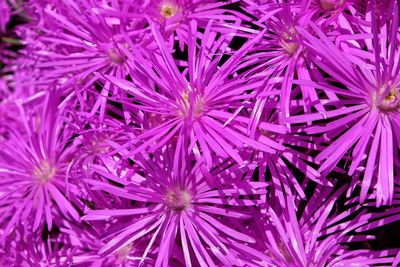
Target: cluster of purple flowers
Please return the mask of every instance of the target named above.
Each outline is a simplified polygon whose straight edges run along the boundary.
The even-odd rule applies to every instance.
[[[12,0],[0,0],[0,266],[242,266],[301,267],[400,266],[399,227],[400,219],[400,4],[397,0]]]

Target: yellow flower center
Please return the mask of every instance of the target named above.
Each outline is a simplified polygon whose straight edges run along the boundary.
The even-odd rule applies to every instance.
[[[34,167],[33,172],[33,176],[41,183],[46,183],[52,179],[56,174],[57,170],[55,167],[51,166],[49,162],[45,160],[42,160],[39,166]]]
[[[283,32],[280,44],[283,49],[290,55],[292,55],[296,53],[300,45],[299,44],[297,41],[297,32],[295,28],[293,27],[291,27],[287,29],[287,32]]]
[[[170,3],[165,3],[161,5],[161,15],[167,19],[168,19],[174,16],[178,13],[178,8],[177,6]]]
[[[181,116],[185,117],[189,117],[189,112],[191,109],[192,113],[192,117],[197,118],[203,113],[205,104],[204,100],[201,96],[197,95],[193,101],[190,100],[190,98],[188,90],[184,90],[181,94],[182,99],[178,100],[179,104],[180,104],[180,108],[178,112]]]
[[[376,103],[378,97],[374,96],[374,100],[378,109],[382,111],[394,111],[399,109],[400,105],[400,90],[396,88],[396,87],[392,85],[389,90],[389,91],[382,101],[380,103]],[[380,91],[380,96],[382,97],[383,92],[385,91],[385,87],[382,87]]]

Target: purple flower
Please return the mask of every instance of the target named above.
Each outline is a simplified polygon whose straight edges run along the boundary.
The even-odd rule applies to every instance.
[[[315,26],[312,27],[318,35],[319,39],[304,32],[308,49],[315,55],[314,62],[332,77],[314,82],[300,80],[297,83],[321,89],[331,96],[325,99],[326,112],[293,116],[286,121],[293,124],[329,119],[329,123],[323,124],[319,123],[305,128],[306,134],[324,134],[321,140],[328,140],[332,142],[315,158],[322,163],[319,169],[322,173],[328,171],[335,167],[341,159],[347,158],[349,166],[348,171],[349,175],[354,175],[354,185],[363,172],[363,177],[361,184],[360,201],[364,201],[370,188],[376,189],[377,205],[390,204],[393,197],[394,174],[399,172],[399,164],[398,151],[400,138],[397,134],[400,130],[400,115],[399,111],[400,101],[400,82],[398,54],[399,48],[398,19],[398,9],[391,9],[392,19],[384,25],[379,26],[379,19],[373,15],[371,32],[357,35],[353,37],[348,36],[345,38],[357,44],[345,42],[341,43],[342,51],[336,46]],[[388,47],[382,45],[388,43]]]
[[[213,19],[212,30],[218,32],[228,32],[232,30],[226,25],[232,25],[239,26],[243,19],[245,21],[251,20],[243,14],[228,8],[228,5],[235,1],[197,0],[150,0],[143,8],[144,14],[151,18],[156,23],[159,25],[161,33],[169,46],[173,47],[176,38],[181,51],[184,51],[184,46],[189,42],[188,35],[188,28],[187,26],[191,20],[195,20],[199,28],[205,29],[210,21]]]
[[[239,50],[230,52],[232,54],[226,62],[221,62],[223,55],[231,51],[225,43],[230,41],[231,37],[227,35],[223,35],[217,39],[216,33],[212,32],[210,22],[202,39],[200,49],[195,48],[200,34],[197,30],[196,22],[192,21],[189,26],[189,54],[188,65],[180,66],[174,61],[161,36],[156,26],[151,24],[154,35],[162,54],[146,55],[128,56],[132,64],[131,75],[133,83],[110,76],[106,76],[109,80],[131,97],[120,97],[116,99],[128,109],[135,110],[143,119],[139,122],[143,128],[143,133],[137,136],[131,141],[122,146],[116,147],[116,151],[120,152],[125,148],[124,156],[131,156],[143,152],[153,152],[161,148],[169,142],[176,143],[178,154],[182,145],[187,140],[193,144],[190,148],[198,155],[204,157],[207,167],[211,168],[213,164],[213,157],[231,157],[240,164],[244,164],[245,160],[237,152],[244,147],[251,147],[270,153],[282,149],[280,145],[268,138],[263,138],[263,143],[253,140],[247,136],[247,127],[250,123],[250,119],[246,114],[246,109],[252,106],[251,98],[255,97],[255,92],[265,82],[255,79],[248,79],[236,74],[236,68],[243,56],[248,52],[261,36],[249,41]],[[272,132],[284,132],[281,126],[263,123],[257,126]],[[206,53],[210,49],[215,56],[211,59]]]
[[[54,2],[32,3],[29,11],[38,15],[32,22],[20,27],[19,32],[24,37],[25,48],[20,52],[25,56],[19,66],[28,71],[31,76],[35,77],[36,90],[46,90],[50,87],[59,86],[63,87],[63,94],[75,95],[81,92],[96,91],[90,86],[97,82],[103,83],[99,74],[107,74],[122,78],[127,75],[125,65],[126,57],[121,51],[121,45],[133,51],[140,45],[152,45],[147,41],[149,36],[144,28],[146,21],[139,18],[124,16],[124,8],[128,8],[126,4],[120,5],[113,1],[110,5],[102,5],[100,1],[67,1],[62,3]],[[105,108],[107,96],[112,92],[116,93],[115,88],[105,81],[97,97],[97,101],[94,105],[92,113],[99,111],[103,117]],[[77,86],[81,88],[75,90]]]
[[[193,161],[193,157],[182,157],[178,168],[170,166],[173,161],[171,153],[155,154],[153,160],[140,159],[136,160],[143,170],[127,175],[123,177],[130,182],[122,187],[114,186],[104,182],[88,179],[87,183],[92,185],[92,190],[99,190],[123,199],[129,199],[135,203],[133,207],[119,209],[89,210],[83,219],[91,221],[104,220],[113,225],[117,225],[116,230],[108,236],[109,241],[98,253],[103,254],[111,253],[129,244],[135,247],[135,243],[145,239],[148,244],[145,252],[141,258],[142,263],[146,258],[147,252],[158,251],[155,265],[166,265],[172,256],[179,254],[170,254],[170,250],[178,250],[182,254],[186,265],[214,265],[220,263],[226,266],[242,265],[246,262],[258,261],[257,251],[251,248],[251,244],[255,242],[254,238],[237,231],[234,222],[251,218],[251,208],[261,202],[259,196],[266,193],[265,183],[249,182],[241,179],[243,170],[236,172],[231,171],[226,174],[217,171],[210,173],[205,169],[202,161]],[[208,180],[217,181],[213,187],[208,184]],[[182,245],[177,248],[177,242]]]
[[[71,142],[72,133],[64,128],[66,121],[57,110],[57,93],[51,92],[38,94],[26,100],[20,99],[15,102],[19,111],[19,117],[21,125],[20,129],[9,129],[9,138],[0,142],[0,172],[2,176],[0,187],[0,207],[1,213],[0,218],[2,229],[1,241],[5,240],[12,232],[18,223],[22,223],[26,229],[34,232],[46,223],[49,231],[52,227],[53,221],[57,221],[60,215],[79,220],[79,214],[75,206],[80,204],[75,195],[77,191],[76,185],[69,179],[68,174],[77,148]],[[38,106],[37,102],[44,103]]]

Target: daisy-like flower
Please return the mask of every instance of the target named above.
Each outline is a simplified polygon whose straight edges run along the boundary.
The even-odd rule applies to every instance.
[[[328,171],[335,167],[341,159],[346,159],[349,165],[348,174],[354,176],[354,185],[358,181],[361,171],[364,175],[361,184],[360,200],[364,201],[370,188],[376,190],[377,205],[390,204],[393,197],[394,176],[400,171],[398,150],[400,138],[398,134],[400,130],[400,65],[399,58],[398,5],[396,0],[396,7],[391,9],[391,16],[387,23],[381,26],[378,14],[373,13],[371,33],[362,34],[347,38],[352,41],[342,45],[344,52],[336,46],[314,25],[313,29],[318,34],[319,39],[304,31],[307,48],[316,55],[314,62],[333,78],[325,79],[321,78],[319,82],[298,81],[298,83],[319,88],[330,94],[334,93],[335,97],[330,97],[322,99],[327,112],[293,116],[287,120],[291,123],[301,123],[329,119],[329,123],[314,125],[305,129],[308,134],[323,134],[321,141],[333,140],[316,158],[322,163],[319,170],[323,172]]]
[[[98,253],[105,254],[114,252],[130,244],[134,247],[136,243],[144,239],[149,239],[147,247],[141,258],[141,263],[146,259],[147,253],[157,251],[155,266],[166,266],[173,255],[183,254],[184,263],[188,266],[214,266],[220,264],[227,266],[242,266],[247,262],[252,265],[260,259],[257,251],[250,246],[256,241],[252,237],[237,231],[233,221],[239,221],[251,218],[251,208],[260,203],[260,195],[266,193],[266,183],[250,182],[242,179],[243,169],[236,172],[230,170],[226,174],[218,172],[208,172],[204,167],[204,162],[190,157],[182,156],[179,168],[172,167],[174,154],[167,151],[163,153],[154,153],[153,160],[141,158],[135,160],[143,169],[124,178],[130,183],[122,187],[90,179],[86,179],[87,183],[92,185],[92,190],[100,190],[120,198],[132,200],[134,204],[131,208],[117,209],[91,210],[81,219],[90,221],[107,220],[111,224],[118,225],[117,230],[108,237],[108,242]],[[210,186],[208,181],[220,181],[214,182],[215,186]]]
[[[313,14],[305,11],[300,2],[290,3],[276,3],[276,1],[263,1],[257,4],[247,0],[244,9],[258,19],[253,23],[267,29],[261,40],[257,43],[253,49],[253,53],[246,57],[245,60],[254,62],[255,66],[249,72],[256,76],[271,79],[278,79],[275,83],[264,87],[265,94],[271,93],[271,88],[280,88],[280,124],[286,124],[285,119],[299,109],[306,113],[310,113],[313,107],[320,112],[326,111],[320,102],[314,88],[301,85],[294,88],[293,79],[296,77],[307,80],[311,79],[311,75],[315,71],[315,67],[309,59],[307,52],[302,43],[301,36],[297,31],[296,27],[306,28]],[[257,105],[261,106],[265,105],[266,98],[259,98]]]
[[[200,38],[200,34],[197,30],[196,22],[192,21],[189,26],[189,55],[188,62],[182,67],[177,65],[167,48],[156,26],[150,22],[155,37],[161,51],[161,56],[156,55],[146,58],[139,56],[129,56],[129,63],[134,64],[131,71],[132,83],[112,76],[106,78],[126,92],[131,97],[127,98],[118,97],[114,99],[127,107],[133,107],[139,112],[143,112],[143,121],[153,121],[147,124],[149,128],[132,140],[122,146],[116,147],[116,151],[127,148],[126,155],[131,156],[144,151],[153,152],[162,147],[170,141],[174,141],[179,149],[187,138],[192,145],[191,148],[196,154],[204,156],[207,167],[212,168],[214,156],[231,157],[241,165],[245,162],[238,153],[241,148],[250,147],[271,153],[283,147],[268,138],[263,139],[263,143],[253,140],[247,136],[247,127],[251,120],[243,111],[250,107],[256,91],[263,85],[263,81],[245,78],[236,72],[237,64],[263,34],[258,35],[254,40],[250,40],[237,51],[233,51],[227,47],[232,37],[225,35],[219,36],[210,30],[213,22],[209,23],[205,32],[202,36],[199,50],[196,45]],[[279,126],[265,123],[260,123],[257,127],[273,132],[285,133],[285,129]],[[229,60],[223,61],[224,55],[228,56]]]
[[[23,130],[9,129],[9,136],[8,140],[0,139],[0,171],[2,178],[0,182],[0,219],[2,226],[1,242],[5,240],[19,223],[34,232],[46,223],[49,231],[52,227],[53,221],[60,216],[65,216],[79,221],[79,214],[77,210],[79,203],[76,197],[77,189],[73,182],[69,179],[68,175],[76,150],[72,138],[72,132],[65,128],[66,122],[57,109],[57,99],[59,95],[54,92],[36,95],[26,100],[17,100],[16,104],[19,110],[19,120]]]
[[[337,189],[318,186],[312,196],[306,203],[304,209],[298,209],[300,202],[291,193],[287,191],[285,208],[280,207],[280,203],[275,207],[271,206],[257,220],[261,232],[257,235],[265,244],[266,248],[265,253],[271,260],[265,266],[286,267],[333,266],[337,267],[352,266],[372,266],[376,264],[389,264],[393,262],[396,251],[392,250],[375,251],[367,249],[349,249],[349,243],[372,240],[374,236],[361,234],[355,235],[352,231],[358,228],[361,224],[366,223],[365,218],[367,216],[358,204],[347,207],[347,211],[337,212],[334,207],[339,196],[345,191],[345,187]]]
[[[120,47],[122,46],[128,49],[133,53],[137,46],[144,45],[149,49],[151,44],[146,33],[145,20],[138,18],[125,16],[130,6],[126,3],[118,3],[114,1],[103,5],[101,1],[68,1],[60,3],[56,1],[37,2],[33,1],[30,6],[30,13],[34,13],[37,17],[30,23],[19,29],[20,35],[25,36],[24,40],[25,48],[21,51],[23,58],[17,63],[20,69],[26,70],[30,76],[35,77],[36,90],[46,90],[52,86],[61,86],[64,95],[76,95],[83,91],[87,92],[93,90],[90,86],[97,82],[101,83],[101,89],[96,93],[98,98],[93,107],[92,113],[99,111],[103,117],[108,94],[117,93],[115,88],[106,82],[102,82],[98,73],[112,75],[123,79],[127,75],[125,65],[126,57],[121,51]],[[29,79],[24,86],[29,86]]]

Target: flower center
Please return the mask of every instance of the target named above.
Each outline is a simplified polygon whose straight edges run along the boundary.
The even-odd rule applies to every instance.
[[[282,33],[281,40],[280,44],[283,49],[290,55],[292,55],[296,53],[300,45],[299,44],[297,40],[297,32],[294,27],[290,27],[287,31]]]
[[[290,55],[294,55],[297,51],[300,45],[297,43],[292,42],[286,43],[288,42],[282,42],[281,45],[284,50]]]
[[[122,247],[117,250],[116,249],[116,253],[117,257],[121,260],[124,260],[129,256],[130,252],[131,251],[133,246],[132,247],[132,243],[130,243]]]
[[[180,105],[180,107],[178,113],[182,116],[186,118],[189,116],[190,112],[194,118],[197,118],[203,113],[204,109],[204,99],[199,95],[195,95],[193,98],[195,99],[190,99],[190,93],[186,90],[180,94],[182,98],[178,101]]]
[[[388,93],[380,102],[376,103],[376,107],[377,106],[379,110],[384,111],[394,111],[399,109],[400,105],[400,90],[396,88],[392,85]],[[382,98],[382,91],[384,91],[384,88],[381,88],[381,97],[379,98]]]
[[[178,13],[178,7],[176,5],[169,3],[165,3],[161,5],[161,15],[167,19],[168,19],[174,16]]]
[[[320,4],[323,10],[330,11],[336,8],[341,5],[346,1],[344,0],[320,0]]]
[[[279,241],[278,240],[277,245],[279,252],[284,259],[286,260],[287,266],[293,266],[293,265],[289,263],[292,263],[293,261],[293,259],[290,253],[286,247],[286,246],[283,241]],[[270,257],[276,259],[277,257],[270,251],[266,251],[266,254]]]
[[[90,149],[92,153],[98,153],[103,154],[107,153],[110,149],[109,145],[105,143],[105,138],[101,138],[101,137],[93,140],[91,144],[92,144],[91,149]]]
[[[192,197],[190,193],[186,190],[178,189],[174,189],[176,190],[169,190],[166,195],[166,203],[169,208],[175,211],[181,211],[186,210],[189,206],[192,199]]]
[[[33,176],[41,183],[46,183],[52,179],[55,175],[57,171],[57,170],[55,167],[51,166],[49,162],[45,160],[43,160],[42,162],[41,160],[40,166],[38,166],[34,167],[33,172]]]
[[[123,64],[125,61],[124,56],[117,50],[119,49],[111,48],[107,50],[107,54],[109,58],[113,63],[118,64]]]

